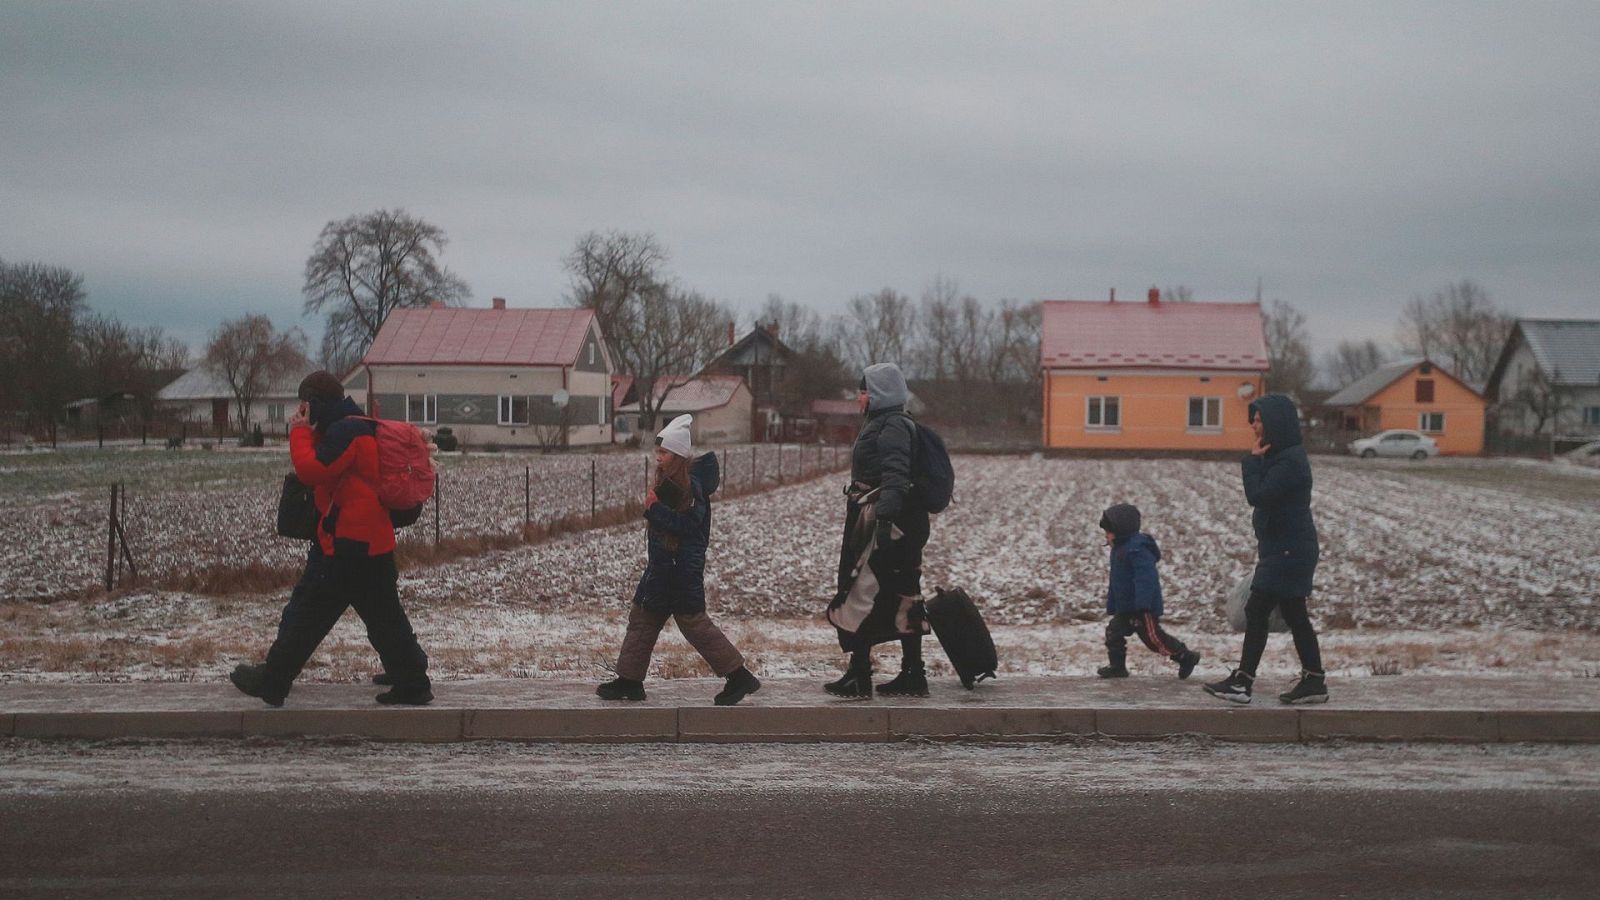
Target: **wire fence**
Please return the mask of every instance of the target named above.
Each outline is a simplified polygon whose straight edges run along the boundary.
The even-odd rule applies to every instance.
[[[244,452],[87,451],[81,454],[52,454],[30,470],[19,467],[0,495],[13,509],[0,523],[0,597],[47,599],[134,585],[206,592],[273,587],[301,566],[307,545],[275,534],[275,510],[288,462],[281,447]],[[478,541],[510,545],[551,533],[624,522],[641,508],[653,464],[646,451],[534,455],[487,453],[443,454],[436,459],[439,487],[416,523],[399,531],[400,550],[425,557],[432,547],[467,554]],[[848,468],[848,446],[760,444],[717,449],[722,497],[762,491]]]

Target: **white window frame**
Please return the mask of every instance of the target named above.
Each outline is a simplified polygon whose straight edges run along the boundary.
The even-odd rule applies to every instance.
[[[1117,432],[1121,431],[1120,395],[1095,395],[1086,397],[1085,414],[1085,430],[1104,432]],[[1106,422],[1108,407],[1115,417],[1115,422]]]
[[[1593,426],[1600,425],[1600,406],[1584,406],[1582,412],[1582,421],[1585,426]]]
[[[504,426],[525,426],[529,424],[530,418],[530,405],[527,397],[520,395],[499,395],[497,407],[498,415],[498,424]],[[516,409],[516,403],[519,399],[523,403],[523,418],[520,422],[515,419]]]
[[[1192,432],[1220,432],[1222,428],[1222,398],[1214,396],[1190,396],[1185,411],[1186,430]],[[1201,424],[1195,424],[1192,420],[1193,404],[1197,401],[1203,402]]]
[[[268,423],[280,423],[285,421],[285,414],[286,404],[282,403],[268,403],[266,409],[266,415]]]
[[[1445,430],[1445,413],[1441,412],[1421,412],[1419,415],[1419,424],[1417,430],[1425,435],[1432,434],[1443,434]],[[1428,427],[1431,418],[1436,418],[1438,423],[1438,429],[1433,429]]]
[[[416,424],[437,424],[437,394],[407,394],[405,398],[405,421]],[[410,416],[412,411],[411,402],[412,398],[421,398],[423,407],[423,417],[415,419]]]

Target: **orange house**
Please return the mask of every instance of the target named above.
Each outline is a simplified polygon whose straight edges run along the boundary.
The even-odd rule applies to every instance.
[[[1405,429],[1423,432],[1436,441],[1442,455],[1479,455],[1483,450],[1487,401],[1483,396],[1430,360],[1407,360],[1385,366],[1342,389],[1325,402],[1327,407],[1339,410],[1346,430],[1368,434],[1391,429]]]
[[[1269,364],[1259,303],[1161,302],[1159,290],[1151,288],[1146,302],[1117,303],[1113,291],[1110,301],[1045,301],[1040,359],[1044,386],[1043,442],[1047,448],[1186,451],[1227,451],[1248,449],[1253,439],[1248,422],[1248,403],[1263,392]]]

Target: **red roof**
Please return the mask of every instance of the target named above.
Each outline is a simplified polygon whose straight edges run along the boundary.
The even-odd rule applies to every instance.
[[[859,418],[863,416],[857,400],[842,400],[816,399],[811,402],[811,411],[814,416],[845,416]]]
[[[1043,304],[1042,368],[1146,368],[1266,371],[1269,367],[1262,313],[1258,303],[1047,301]]]
[[[632,388],[634,381],[634,377],[630,375],[621,375],[615,374],[611,376],[612,392],[612,408],[620,407]]]
[[[388,317],[363,361],[370,365],[572,365],[577,358],[595,315],[588,309],[524,309],[426,308],[394,310]]]
[[[658,400],[666,392],[665,403],[657,411],[671,413],[694,412],[722,407],[731,401],[745,380],[739,375],[702,375],[691,379],[681,376],[663,376],[655,382],[653,393]],[[639,405],[636,401],[622,408],[626,410],[637,410]],[[673,385],[670,392],[666,394],[669,383]]]

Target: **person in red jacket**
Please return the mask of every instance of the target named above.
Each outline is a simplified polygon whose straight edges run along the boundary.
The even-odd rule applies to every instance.
[[[337,377],[321,370],[306,377],[299,387],[300,408],[290,422],[290,452],[296,476],[313,489],[319,517],[316,542],[309,548],[306,567],[283,612],[276,636],[263,665],[239,665],[229,678],[242,692],[279,707],[308,659],[348,607],[355,608],[393,686],[375,699],[380,703],[422,705],[433,700],[426,658],[399,600],[394,552],[396,540],[390,514],[378,499],[379,468],[376,426],[345,393]]]

